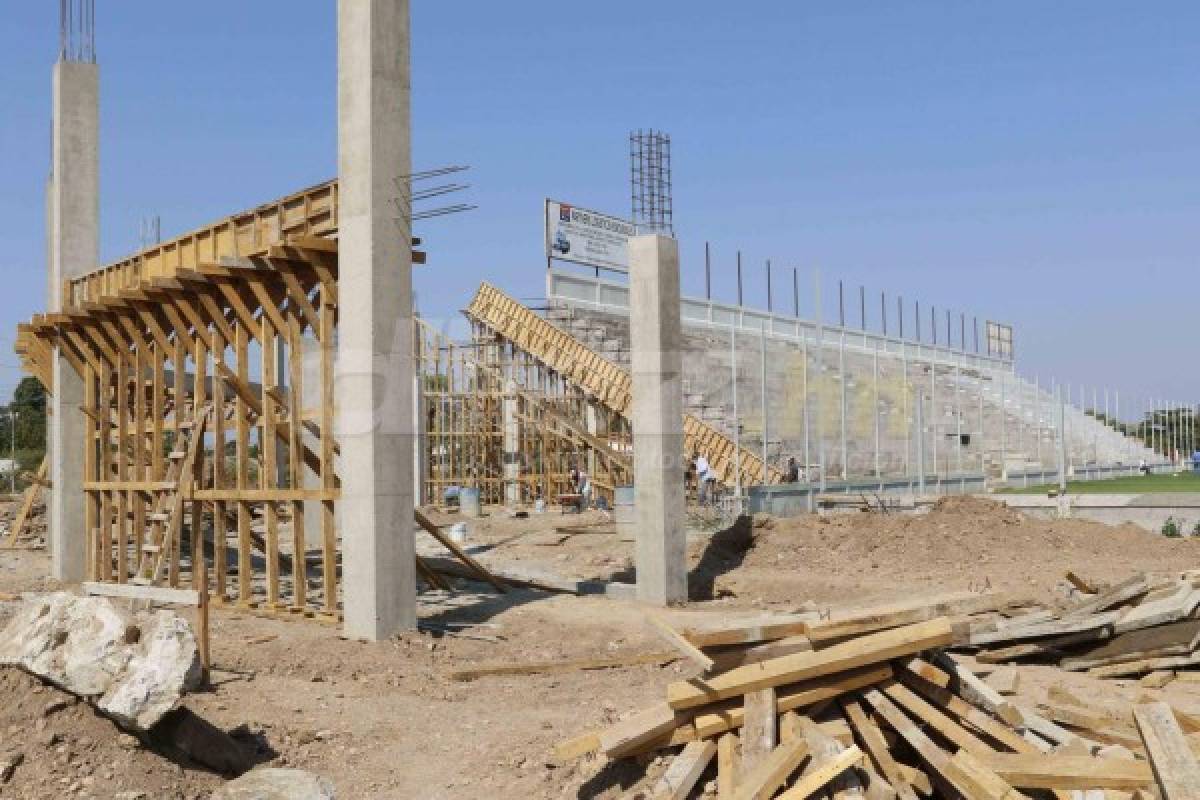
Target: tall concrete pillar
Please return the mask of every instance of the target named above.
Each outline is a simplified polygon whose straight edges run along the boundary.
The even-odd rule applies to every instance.
[[[97,269],[99,257],[99,127],[99,85],[97,64],[60,58],[53,71],[52,177],[50,182],[49,219],[50,234],[48,311],[62,311],[63,282]],[[53,380],[48,433],[50,460],[49,535],[53,576],[60,581],[84,580],[87,561],[81,448],[85,440],[85,418],[80,410],[84,394],[82,379],[57,350],[53,362]]]
[[[678,243],[672,238],[647,234],[630,239],[630,288],[633,398],[633,433],[635,485],[637,598],[658,606],[687,601],[687,582],[684,519],[681,332]]]
[[[517,383],[510,379],[506,384],[504,397],[502,402],[503,456],[503,470],[505,490],[505,503],[510,507],[514,508],[521,503],[520,480],[520,425],[518,414]]]
[[[416,627],[416,599],[413,476],[413,318],[411,276],[411,214],[398,212],[399,184],[406,185],[411,172],[410,105],[410,21],[408,0],[338,0],[339,218],[340,273],[337,396],[342,488],[339,523],[343,541],[345,630],[348,636],[376,640]]]

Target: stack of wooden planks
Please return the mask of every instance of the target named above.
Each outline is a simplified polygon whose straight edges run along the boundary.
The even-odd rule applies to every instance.
[[[1026,661],[1055,664],[1070,671],[1084,671],[1096,677],[1123,678],[1181,671],[1200,668],[1200,619],[1195,618],[1200,607],[1200,570],[1156,578],[1142,573],[1112,586],[1096,588],[1077,578],[1073,582],[1080,591],[1074,603],[1061,610],[1041,609],[973,625],[968,644],[978,650],[977,660],[987,663],[1008,663]]]
[[[1076,734],[1038,711],[1007,699],[945,650],[970,635],[971,616],[1003,604],[994,596],[978,595],[834,617],[799,615],[750,621],[726,628],[688,628],[655,616],[652,623],[666,640],[702,671],[700,676],[668,684],[663,701],[629,713],[608,726],[559,744],[555,755],[560,762],[592,755],[613,760],[664,752],[670,758],[648,797],[679,799],[701,795],[706,782],[714,781],[718,797],[754,800],[769,798],[960,798],[991,800],[1165,797],[1169,799],[1200,797],[1200,769],[1191,751],[1200,744],[1184,733],[1175,709],[1153,701],[1129,710],[1128,720],[1106,722],[1114,737]]]

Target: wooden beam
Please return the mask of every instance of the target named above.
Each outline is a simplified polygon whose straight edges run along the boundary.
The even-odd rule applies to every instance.
[[[947,619],[936,620],[867,635],[817,651],[795,654],[741,667],[708,679],[699,678],[671,684],[668,688],[668,703],[675,709],[691,708],[758,689],[782,685],[879,662],[950,644],[953,638],[952,627]]]
[[[1166,800],[1200,800],[1200,766],[1175,718],[1171,708],[1166,703],[1152,703],[1135,706],[1133,713],[1155,776]]]

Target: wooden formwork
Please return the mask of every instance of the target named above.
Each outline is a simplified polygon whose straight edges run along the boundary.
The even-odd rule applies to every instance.
[[[190,258],[167,260],[163,248],[65,285],[63,312],[39,316],[19,330],[18,350],[27,369],[50,388],[50,358],[56,346],[83,379],[85,436],[81,451],[90,580],[209,587],[215,601],[334,616],[338,601],[338,550],[334,506],[339,494],[332,435],[334,338],[337,321],[337,243],[331,238],[284,234],[252,250],[222,225],[191,235]],[[307,558],[304,503],[319,503],[319,546],[314,558]],[[305,393],[304,353],[315,353],[317,387]],[[328,217],[327,207],[312,213]],[[318,401],[305,408],[307,395]]]

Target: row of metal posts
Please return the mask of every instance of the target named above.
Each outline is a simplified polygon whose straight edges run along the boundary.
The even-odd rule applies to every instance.
[[[1067,408],[1074,408],[1070,384],[1051,383],[1058,419],[1056,425],[1045,420],[1040,377],[1033,378],[1033,419],[1026,419],[1028,386],[1018,382],[1012,396],[1018,421],[1015,453],[1026,453],[1023,425],[1031,424],[1035,432],[1034,454],[1038,464],[1044,466],[1042,444],[1048,427],[1052,431],[1057,445],[1054,459],[1062,481],[1070,471]],[[924,391],[916,390],[915,420],[918,482],[923,492],[926,475],[925,434],[930,433],[934,475],[944,472],[939,463],[937,425],[937,359],[930,359],[929,401],[935,416],[927,432],[924,420]],[[1168,447],[1178,447],[1185,436],[1194,441],[1194,413],[1188,408],[1186,435],[1179,425],[1174,426],[1171,442],[1164,442],[1164,433],[1157,424],[1158,415],[1180,414],[1180,407],[1151,400],[1149,439],[1145,444],[1156,451],[1166,453]],[[847,421],[846,330],[842,327],[837,335],[840,420],[841,479],[850,479]],[[767,331],[765,322],[760,324],[760,395],[762,426],[761,453],[764,463],[769,462],[770,414],[767,405]],[[803,413],[803,454],[806,471],[812,463],[810,423],[808,336],[801,333]],[[1009,454],[1008,425],[1010,397],[1007,374],[997,369],[993,379],[998,381],[1000,427],[999,436],[1001,470],[1005,471]],[[872,348],[872,393],[874,400],[874,441],[873,478],[882,479],[879,392],[879,346],[877,341]],[[950,368],[954,375],[955,430],[957,438],[955,470],[963,474],[963,365],[960,357]],[[816,392],[817,455],[820,489],[825,490],[827,477],[823,417],[821,412],[822,392]],[[984,379],[981,371],[977,378],[980,446],[979,470],[986,473]],[[731,353],[731,381],[734,420],[740,419],[737,379],[737,323],[730,325]],[[1119,419],[1120,393],[1112,393],[1117,417],[1109,415],[1109,390],[1104,390],[1104,423],[1099,420],[1099,389],[1094,389],[1091,416],[1116,431],[1112,419]],[[821,311],[817,309],[817,347],[821,373],[825,363],[825,339]],[[740,459],[741,422],[737,423],[734,434],[737,452],[735,496],[741,498]],[[911,443],[913,428],[909,425],[908,390],[902,392],[907,442]],[[1091,461],[1100,462],[1099,429],[1093,429]],[[1131,463],[1138,444],[1135,437],[1124,435],[1126,451]],[[906,387],[909,377],[907,350],[902,348],[900,358]],[[910,444],[906,444],[904,455],[904,474],[910,474]],[[1081,401],[1079,413],[1089,413]],[[1082,401],[1087,395],[1081,390],[1079,396]]]

